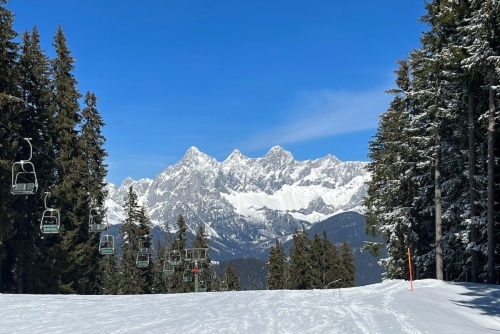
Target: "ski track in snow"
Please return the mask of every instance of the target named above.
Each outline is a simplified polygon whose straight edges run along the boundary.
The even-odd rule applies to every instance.
[[[461,333],[473,334],[500,333],[500,287],[478,285],[472,288],[465,286],[431,280],[416,281],[414,293],[410,291],[409,281],[395,280],[363,287],[344,289],[298,291],[294,290],[225,292],[191,294],[103,296],[51,295],[0,295],[2,314],[0,318],[0,333],[59,333],[63,334],[94,333],[118,334],[127,333],[222,333],[288,334],[299,333],[380,334],[402,333],[406,334]],[[481,309],[474,297],[487,298],[491,305]]]

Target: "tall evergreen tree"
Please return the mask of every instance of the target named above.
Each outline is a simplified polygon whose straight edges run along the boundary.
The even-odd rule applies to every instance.
[[[139,212],[140,208],[138,202],[138,198],[132,187],[129,187],[127,195],[125,198],[124,208],[126,217],[121,230],[122,240],[121,244],[122,254],[120,265],[120,294],[141,294],[145,293],[144,288],[146,280],[141,269],[137,267],[136,262],[139,249],[139,236],[142,235],[139,229]]]
[[[311,271],[310,246],[310,242],[304,228],[300,233],[297,229],[294,233],[293,238],[293,243],[290,249],[289,287],[291,289],[303,290],[312,288]]]
[[[351,287],[355,286],[355,276],[356,272],[354,256],[349,247],[348,243],[345,240],[342,245],[341,262],[343,269],[343,275],[342,280],[340,285],[343,287]]]
[[[240,291],[241,289],[240,281],[235,268],[231,264],[227,265],[225,272],[228,288],[229,290],[234,291]]]
[[[284,289],[287,287],[287,275],[288,271],[286,259],[286,255],[282,243],[276,238],[275,245],[271,247],[269,255],[268,268],[267,285],[267,289],[271,290],[275,290]]]
[[[16,133],[20,133],[21,115],[24,104],[20,99],[20,93],[17,88],[18,82],[17,66],[19,45],[15,40],[17,34],[13,29],[14,14],[3,6],[8,1],[0,0],[0,167],[0,183],[5,186],[0,187],[0,210],[4,218],[0,221],[0,292],[10,291],[13,284],[12,268],[14,264],[8,253],[6,245],[14,233],[15,213],[13,206],[14,199],[10,193],[11,175],[11,167],[19,153],[20,146],[24,144],[18,137]]]

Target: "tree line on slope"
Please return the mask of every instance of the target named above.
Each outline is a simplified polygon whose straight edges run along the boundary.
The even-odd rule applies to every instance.
[[[155,246],[151,245],[152,251],[148,254],[147,263],[143,266],[138,265],[139,257],[140,241],[142,237],[150,235],[152,227],[144,206],[139,206],[136,192],[130,187],[125,200],[124,206],[126,217],[121,227],[120,256],[113,254],[104,257],[102,269],[103,280],[100,293],[105,294],[139,294],[162,293],[176,293],[195,292],[196,274],[198,278],[198,291],[213,291],[240,290],[239,279],[234,268],[230,264],[226,267],[224,273],[216,273],[216,269],[209,256],[209,242],[202,224],[198,228],[194,239],[189,246],[186,238],[187,226],[183,216],[179,215],[176,221],[177,229],[174,240],[170,240],[169,226],[165,223],[164,240],[159,240]],[[193,259],[194,261],[186,260],[185,256],[191,250],[208,250],[203,256]]]
[[[430,28],[420,36],[421,46],[411,51],[407,58],[398,62],[396,87],[389,92],[395,95],[387,111],[381,115],[376,134],[370,144],[370,163],[368,168],[372,175],[365,201],[367,219],[366,232],[371,235],[384,235],[388,256],[384,261],[387,278],[408,278],[409,268],[406,250],[411,249],[415,278],[431,278],[477,282],[498,283],[498,272],[500,268],[500,236],[498,206],[500,200],[498,159],[500,155],[499,129],[496,125],[499,97],[500,57],[500,2],[494,0],[472,1],[453,1],[437,0],[426,2],[426,13],[421,19]],[[372,244],[368,247],[376,254],[384,244]]]
[[[296,290],[353,287],[355,284],[355,275],[356,269],[353,255],[349,247],[347,242],[342,242],[341,253],[336,245],[328,240],[325,230],[322,238],[316,233],[311,241],[304,230],[300,232],[296,230],[293,236],[293,242],[290,248],[288,257],[281,242],[277,239],[270,250],[269,256],[268,267],[267,288],[271,290],[282,289],[289,289]]]
[[[95,234],[89,234],[87,225],[89,210],[94,207],[103,207],[105,194],[103,190],[106,167],[103,163],[106,153],[103,147],[105,139],[100,132],[104,124],[97,109],[97,98],[91,91],[82,96],[76,87],[77,82],[73,74],[74,60],[66,44],[66,39],[61,26],[56,30],[53,40],[55,55],[51,60],[40,48],[40,37],[36,27],[20,36],[13,29],[13,14],[3,6],[8,1],[0,0],[0,110],[0,207],[1,216],[0,225],[0,292],[37,293],[94,293],[98,291],[100,272],[100,260],[97,248],[98,238]],[[30,147],[24,138],[30,138],[33,148],[31,162],[35,168],[39,191],[32,195],[11,195],[9,186],[12,181],[11,168],[14,162],[29,159]],[[62,213],[60,221],[60,233],[44,236],[39,229],[40,218],[46,207],[44,202],[45,192],[51,193],[47,198],[47,206],[58,208]],[[83,97],[83,106],[79,104]]]

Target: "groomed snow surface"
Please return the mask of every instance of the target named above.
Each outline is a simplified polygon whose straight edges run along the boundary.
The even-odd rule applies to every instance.
[[[401,280],[389,280],[381,283],[362,287],[341,289],[296,291],[288,290],[266,291],[219,292],[180,294],[110,296],[53,295],[20,295],[0,294],[0,303],[2,311],[0,318],[0,333],[72,333],[232,333],[280,333],[378,333],[382,334],[395,333],[483,334],[500,332],[500,286],[422,280],[414,282],[414,291],[410,292],[410,282]]]

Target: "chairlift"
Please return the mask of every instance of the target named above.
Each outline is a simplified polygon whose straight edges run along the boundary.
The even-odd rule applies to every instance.
[[[12,178],[11,193],[14,195],[28,195],[35,194],[38,188],[38,183],[34,165],[30,161],[32,157],[32,146],[30,142],[31,138],[24,138],[28,143],[30,147],[30,154],[28,160],[22,160],[13,163],[12,168]]]
[[[105,214],[102,214],[102,212],[100,212],[99,208],[91,208],[89,214],[89,226],[88,231],[91,233],[100,233],[106,230],[108,226],[107,222],[107,218]]]
[[[228,289],[228,282],[226,280],[222,280],[221,282],[220,280],[220,291],[227,291]]]
[[[140,268],[144,268],[149,266],[149,254],[147,253],[142,253],[139,251],[136,258],[136,266]]]
[[[193,281],[193,274],[192,270],[188,265],[188,267],[184,269],[183,274],[183,281],[188,283]]]
[[[199,285],[198,291],[201,292],[206,292],[207,290],[207,285],[205,281],[201,281],[200,280]]]
[[[165,262],[163,266],[163,274],[169,276],[173,275],[175,272],[175,266],[170,264],[167,262]]]
[[[45,191],[44,205],[45,203],[45,210],[42,215],[40,226],[41,232],[47,234],[55,233],[59,233],[60,225],[60,214],[58,209],[52,208],[47,207],[46,199],[50,193]]]
[[[152,246],[151,237],[147,235],[143,235],[145,236],[141,236],[139,242],[139,252],[142,254],[151,254],[152,250]]]
[[[101,235],[99,245],[99,253],[103,255],[109,255],[114,254],[114,237],[111,235]]]
[[[179,251],[177,250],[173,250],[168,253],[168,257],[167,260],[168,264],[172,265],[173,266],[179,266],[182,262],[181,256]]]

